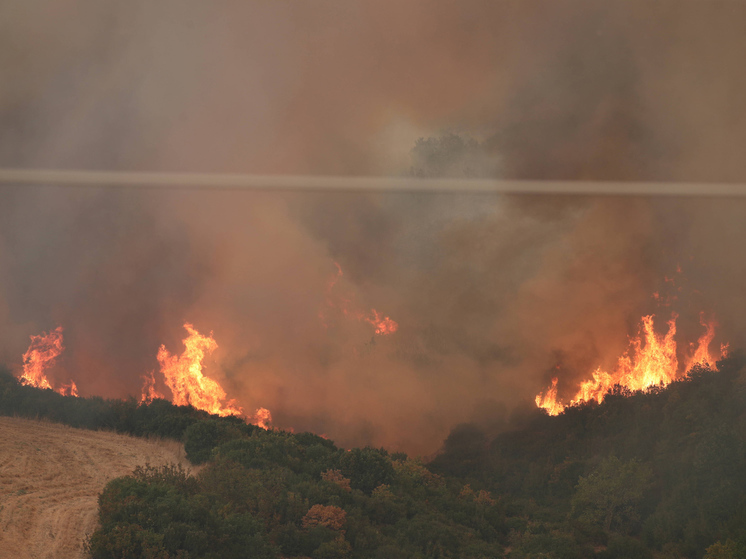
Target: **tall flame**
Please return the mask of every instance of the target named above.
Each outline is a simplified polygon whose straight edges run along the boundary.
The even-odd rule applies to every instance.
[[[552,379],[552,386],[544,393],[540,393],[535,400],[537,406],[546,410],[549,415],[559,415],[568,405],[572,406],[593,400],[600,403],[615,385],[619,385],[633,391],[644,390],[654,386],[665,386],[686,374],[694,365],[703,364],[712,367],[716,360],[709,354],[709,347],[715,335],[715,325],[714,321],[706,322],[701,314],[700,321],[707,331],[698,340],[697,347],[692,356],[687,360],[682,374],[680,370],[675,339],[677,314],[673,313],[668,323],[668,332],[661,336],[654,331],[654,315],[642,316],[641,334],[631,339],[629,349],[619,359],[615,371],[608,372],[599,368],[592,372],[591,378],[582,382],[577,393],[568,404],[564,404],[557,399],[557,378]],[[727,349],[727,345],[721,347],[721,354],[725,356]]]
[[[212,336],[202,336],[191,324],[187,323],[183,325],[189,335],[183,341],[186,350],[179,356],[171,355],[163,344],[159,349],[157,358],[167,386],[171,390],[173,403],[177,405],[186,405],[190,404],[196,408],[221,416],[236,415],[243,415],[243,410],[237,405],[234,399],[226,401],[227,395],[219,383],[202,374],[202,362],[207,354],[212,353],[218,346]]]
[[[547,389],[546,394],[541,393],[535,397],[535,401],[537,406],[546,410],[551,415],[557,415],[563,411],[564,407],[557,400],[557,388],[558,378],[554,377],[552,381],[551,387]]]
[[[31,343],[28,349],[23,355],[23,373],[20,379],[22,384],[39,388],[53,389],[46,376],[45,371],[52,366],[64,349],[63,342],[62,327],[59,327],[54,330],[40,335],[31,335]]]
[[[700,313],[700,324],[706,328],[705,333],[698,339],[698,346],[690,361],[690,366],[697,364],[707,365],[711,368],[715,366],[715,359],[709,354],[709,347],[715,335],[715,324],[713,321],[707,322],[704,318],[704,313]],[[721,357],[727,356],[727,343],[725,347],[721,347]]]

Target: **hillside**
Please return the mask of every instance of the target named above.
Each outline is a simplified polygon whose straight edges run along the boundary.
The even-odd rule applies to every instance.
[[[173,462],[186,464],[182,445],[175,441],[148,440],[110,432],[84,430],[47,422],[0,416],[0,546],[2,556],[20,559],[70,559],[83,557],[83,541],[95,529],[97,522],[97,498],[107,482],[114,478],[131,473],[136,466],[144,464],[161,465]]]
[[[619,387],[601,403],[585,403],[552,418],[539,409],[519,415],[508,430],[491,437],[474,425],[457,426],[446,440],[441,453],[429,464],[381,449],[344,449],[314,434],[266,430],[233,417],[222,418],[157,399],[149,404],[127,401],[64,397],[54,392],[21,386],[12,376],[0,374],[0,413],[39,415],[93,429],[102,428],[138,435],[154,434],[184,442],[184,453],[191,463],[204,465],[192,476],[175,466],[130,468],[146,461],[135,451],[101,450],[101,460],[121,463],[121,476],[106,483],[96,476],[97,489],[86,494],[92,500],[99,489],[98,527],[91,537],[93,559],[136,557],[226,559],[262,558],[363,559],[530,559],[738,559],[746,557],[746,406],[746,362],[741,356],[719,361],[715,371],[701,366],[667,387],[633,393]],[[81,451],[59,461],[80,460],[80,485],[87,485],[86,461],[93,450]],[[68,446],[58,441],[59,451],[38,453],[63,456]],[[36,533],[47,539],[44,520],[37,523]]]
[[[654,557],[662,559],[737,558],[746,557],[746,410],[746,370],[743,357],[738,356],[717,362],[717,372],[704,367],[694,368],[686,378],[663,388],[633,393],[619,387],[599,405],[594,402],[571,408],[555,418],[538,411],[522,419],[520,426],[491,439],[474,426],[464,425],[454,430],[445,442],[443,451],[429,466],[433,471],[483,485],[489,490],[512,500],[525,525],[511,536],[512,558],[532,557],[545,552],[547,557]],[[589,546],[598,551],[596,556],[587,552]]]

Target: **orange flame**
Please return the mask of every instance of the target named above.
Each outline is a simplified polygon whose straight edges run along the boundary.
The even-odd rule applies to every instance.
[[[78,397],[78,390],[75,382],[71,380],[69,384],[65,385],[64,384],[57,390],[61,395],[66,396],[71,396]]]
[[[375,330],[375,334],[382,335],[388,335],[397,331],[399,324],[387,316],[380,315],[375,309],[372,309],[372,316],[364,317],[364,320],[374,326]]]
[[[149,372],[151,373],[142,376],[144,381],[142,390],[142,394],[140,399],[140,403],[148,403],[155,399],[161,399],[165,397],[156,389],[154,371]]]
[[[326,303],[328,307],[337,309],[346,317],[351,315],[362,321],[369,323],[374,327],[374,333],[377,335],[388,335],[392,334],[398,330],[398,323],[389,317],[380,313],[375,309],[371,309],[370,315],[363,312],[351,312],[348,307],[352,301],[342,297],[332,297],[332,291],[344,274],[339,264],[334,262],[337,272],[328,283],[326,291]],[[326,328],[327,325],[327,319],[325,311],[321,309],[319,316]]]
[[[557,402],[557,388],[558,378],[552,378],[552,384],[550,388],[548,388],[546,394],[541,393],[535,397],[535,401],[537,406],[546,410],[551,415],[557,415],[563,411],[564,407],[563,405]]]
[[[23,373],[20,379],[22,384],[39,388],[53,389],[46,376],[45,371],[52,366],[64,349],[62,331],[62,327],[59,327],[54,330],[39,336],[34,335],[30,336],[31,344],[28,349],[23,355]]]
[[[546,410],[549,415],[557,415],[569,407],[593,400],[600,404],[614,386],[619,385],[632,391],[645,390],[655,386],[665,386],[685,375],[695,364],[703,364],[713,367],[716,362],[709,353],[709,347],[715,335],[715,322],[705,322],[703,314],[699,320],[707,331],[699,338],[696,351],[686,363],[683,374],[679,373],[679,363],[677,355],[677,345],[675,340],[677,315],[674,313],[668,323],[668,332],[664,335],[657,335],[654,329],[654,316],[650,315],[642,317],[641,334],[630,340],[630,348],[618,361],[617,367],[611,374],[599,368],[592,372],[591,379],[581,382],[579,389],[568,405],[564,404],[557,399],[557,378],[553,379],[552,385],[545,394],[540,393],[535,400],[537,406]],[[721,347],[721,354],[725,357],[727,350],[727,345]]]
[[[206,355],[213,352],[218,346],[212,336],[202,336],[191,324],[185,323],[184,327],[190,335],[183,342],[185,346],[184,352],[179,356],[171,355],[164,345],[160,347],[157,356],[166,384],[172,392],[173,403],[177,405],[191,405],[196,408],[221,416],[236,415],[243,415],[243,410],[237,406],[235,400],[226,400],[227,394],[217,382],[205,376],[202,372],[202,362]]]
[[[700,313],[700,324],[706,328],[705,333],[698,339],[698,346],[687,367],[687,369],[696,364],[702,364],[714,368],[716,360],[709,354],[709,347],[715,335],[715,323],[712,321],[706,322],[704,318],[704,313]],[[727,343],[725,348],[721,348],[721,354],[724,358],[727,354]]]
[[[250,423],[263,429],[268,430],[271,428],[272,418],[271,413],[268,409],[264,408],[258,408],[255,412],[254,416],[248,419]]]

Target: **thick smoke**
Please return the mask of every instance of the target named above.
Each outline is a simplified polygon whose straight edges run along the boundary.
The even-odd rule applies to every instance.
[[[746,207],[738,200],[611,199],[405,194],[293,194],[75,189],[50,186],[0,189],[0,358],[16,367],[31,335],[63,325],[67,352],[52,376],[75,379],[83,395],[136,395],[161,343],[178,352],[185,320],[214,335],[220,347],[206,368],[247,409],[268,407],[279,426],[322,432],[344,445],[375,444],[418,453],[432,453],[454,425],[472,420],[494,429],[559,373],[566,392],[593,367],[614,362],[643,313],[661,312],[650,295],[674,289],[683,330],[697,336],[699,310],[717,315],[724,340],[743,348],[745,303],[738,295],[746,264],[740,247]],[[694,2],[491,1],[263,2],[91,2],[87,0],[43,0],[7,3],[1,10],[3,85],[0,91],[0,165],[9,166],[312,174],[406,174],[554,179],[745,181],[746,110],[743,105],[746,7],[738,3]],[[332,310],[328,299],[386,313],[401,325],[393,336],[374,336],[369,325]],[[345,273],[330,292],[337,262]]]

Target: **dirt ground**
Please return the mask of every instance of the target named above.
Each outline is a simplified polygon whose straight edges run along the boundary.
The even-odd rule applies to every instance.
[[[130,473],[137,465],[179,463],[188,468],[182,445],[174,441],[147,440],[108,432],[83,430],[46,422],[4,417],[0,417],[0,557],[19,559],[51,559],[84,558],[83,541],[97,526],[97,496],[109,479]]]

